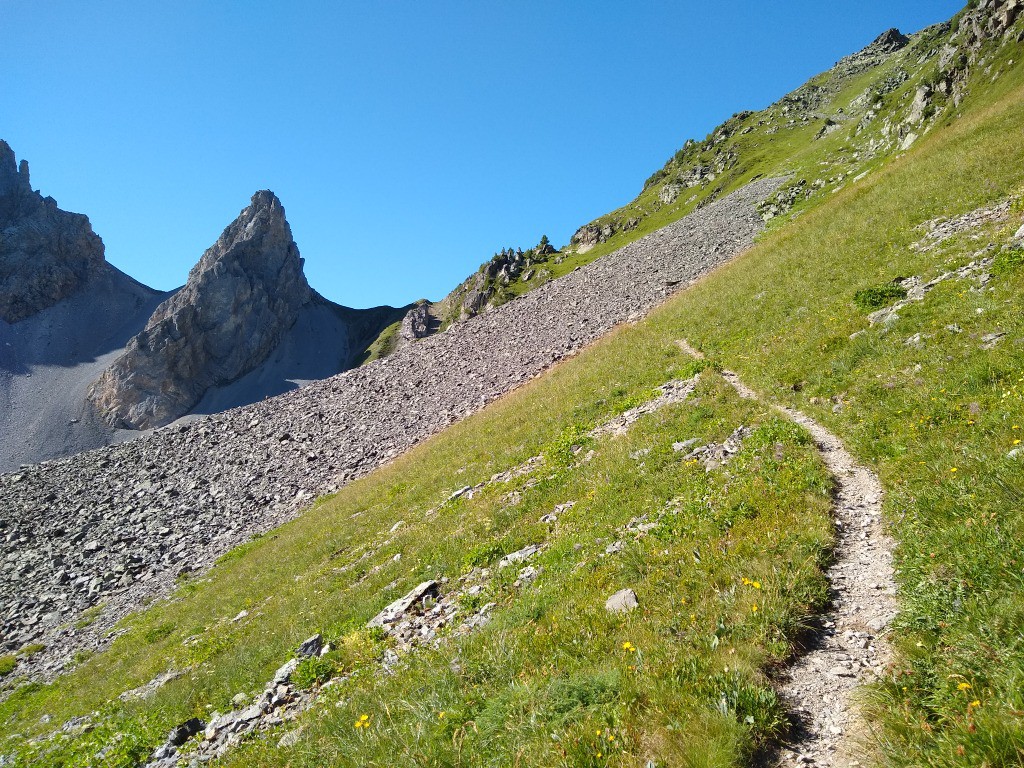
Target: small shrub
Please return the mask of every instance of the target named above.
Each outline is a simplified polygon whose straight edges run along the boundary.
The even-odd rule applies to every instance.
[[[17,662],[16,657],[12,655],[0,656],[0,677],[8,675],[15,669]]]
[[[291,678],[296,687],[303,689],[308,689],[327,681],[333,676],[337,669],[336,662],[330,653],[322,657],[310,657],[303,660],[298,666]]]
[[[589,435],[587,430],[582,424],[574,424],[562,431],[562,432],[543,452],[552,464],[564,466],[571,464],[579,453],[594,441]]]
[[[855,292],[853,300],[855,305],[864,310],[875,310],[899,300],[906,298],[907,290],[893,283],[861,290]]]
[[[755,684],[745,680],[737,673],[716,673],[698,682],[695,686],[696,691],[708,698],[722,715],[735,717],[738,722],[754,727],[759,734],[769,737],[778,737],[786,732],[788,725],[784,709],[775,691],[768,687]]]
[[[505,553],[501,542],[489,541],[485,541],[469,550],[464,558],[464,564],[467,569],[486,566],[498,557]]]
[[[146,643],[151,644],[155,643],[169,636],[175,629],[174,623],[165,623],[147,630],[143,637]]]
[[[689,379],[706,370],[720,370],[720,365],[705,359],[695,359],[686,362],[673,371],[673,378],[681,380]]]
[[[593,675],[578,674],[567,679],[563,678],[552,681],[548,689],[546,707],[553,724],[564,727],[567,723],[580,719],[588,713],[616,703],[619,699],[621,683],[618,673],[612,672]]]
[[[1024,248],[1013,248],[1013,249],[1002,251],[994,258],[992,269],[992,273],[996,275],[1002,275],[1020,268],[1024,265]]]

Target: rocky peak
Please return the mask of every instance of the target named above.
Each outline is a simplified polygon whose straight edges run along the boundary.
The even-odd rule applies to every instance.
[[[110,425],[138,429],[163,425],[187,413],[210,387],[232,382],[263,362],[295,322],[301,308],[315,297],[303,273],[301,260],[281,203],[271,191],[256,192],[250,203],[202,256],[182,289],[158,307],[142,332],[129,341],[126,351],[90,388],[89,398]]]
[[[890,28],[877,37],[868,48],[874,52],[881,53],[891,53],[900,50],[910,43],[910,38],[902,34],[898,28]]]
[[[61,211],[54,200],[32,191],[27,161],[16,162],[15,154],[7,142],[0,140],[0,236],[0,320],[15,323],[55,304],[81,289],[88,279],[105,264],[103,242],[93,232],[87,216]]]
[[[31,193],[28,162],[24,159],[18,164],[13,150],[6,141],[0,140],[0,196],[4,197],[21,193]]]

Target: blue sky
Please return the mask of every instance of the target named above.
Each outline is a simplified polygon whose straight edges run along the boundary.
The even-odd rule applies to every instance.
[[[531,246],[544,234],[563,245],[578,226],[633,199],[645,179],[690,137],[701,138],[734,111],[765,106],[893,25],[909,32],[948,18],[962,6],[962,0],[735,2],[598,1],[438,2],[77,2],[0,0],[5,35],[0,51],[0,136],[31,164],[33,185],[66,209],[87,214],[107,245],[107,260],[150,286],[168,290],[184,282],[188,270],[259,188],[272,188],[283,201],[312,286],[334,301],[357,307],[441,297],[501,246]]]

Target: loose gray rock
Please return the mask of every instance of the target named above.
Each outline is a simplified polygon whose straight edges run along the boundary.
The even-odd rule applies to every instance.
[[[419,584],[403,597],[393,602],[366,624],[367,628],[380,627],[385,627],[396,622],[415,605],[437,596],[440,587],[436,581],[431,580]]]
[[[538,545],[529,545],[519,550],[502,557],[498,564],[498,568],[502,569],[511,565],[522,562],[530,558],[542,548]]]
[[[617,592],[607,599],[604,609],[613,614],[618,614],[630,612],[640,606],[636,594],[632,589],[627,588]]]
[[[192,718],[175,727],[170,733],[167,739],[167,743],[176,746],[180,746],[186,742],[192,736],[204,730],[207,725],[198,718]]]
[[[301,643],[297,650],[298,657],[311,657],[319,655],[321,650],[324,646],[323,638],[320,634],[316,634]]]

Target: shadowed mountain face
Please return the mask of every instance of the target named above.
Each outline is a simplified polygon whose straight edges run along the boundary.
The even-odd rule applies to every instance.
[[[0,471],[117,442],[190,414],[211,413],[255,402],[348,369],[384,327],[400,320],[405,310],[383,307],[359,311],[339,306],[318,295],[309,285],[281,203],[270,191],[260,191],[192,270],[186,285],[174,293],[158,292],[139,283],[105,262],[103,243],[93,232],[87,217],[59,210],[55,201],[31,190],[27,163],[18,164],[8,144],[0,144]]]
[[[61,211],[53,198],[46,198],[31,189],[28,164],[24,159],[17,166],[13,150],[7,143],[0,140],[0,275],[0,319],[12,324],[25,319],[73,294],[92,276],[105,266],[103,242],[93,232],[87,216]]]

